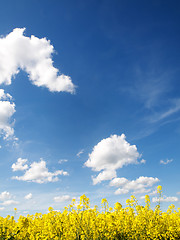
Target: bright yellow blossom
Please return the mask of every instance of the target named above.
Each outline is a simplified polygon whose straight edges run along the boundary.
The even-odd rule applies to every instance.
[[[180,239],[180,209],[176,210],[173,204],[169,206],[167,212],[161,212],[159,207],[154,210],[150,208],[150,199],[148,195],[145,196],[145,207],[138,204],[137,199],[133,196],[127,200],[127,207],[123,208],[119,202],[116,203],[114,208],[109,208],[107,199],[102,199],[102,206],[103,212],[98,210],[98,207],[90,208],[89,198],[84,195],[80,197],[80,203],[76,209],[74,199],[69,207],[65,207],[62,212],[56,211],[51,207],[49,208],[49,212],[46,214],[37,213],[33,215],[27,215],[27,217],[20,216],[17,222],[13,217],[7,216],[6,218],[0,217],[0,239],[19,240],[79,240],[77,239],[96,240],[106,239],[113,240],[127,239],[141,240],[162,239],[167,240]],[[160,195],[162,192],[162,187],[157,187]]]

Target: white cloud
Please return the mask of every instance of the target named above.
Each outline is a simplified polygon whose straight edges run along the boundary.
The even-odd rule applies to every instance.
[[[14,200],[7,200],[2,203],[0,204],[6,206],[19,204],[19,202]]]
[[[77,153],[77,157],[81,157],[79,156],[84,153],[84,149],[82,149]]]
[[[34,162],[30,165],[29,169],[26,170],[23,176],[14,176],[13,179],[25,181],[31,182],[42,183],[50,182],[54,182],[59,180],[58,176],[60,175],[67,176],[68,174],[67,172],[62,170],[58,170],[54,172],[49,172],[48,168],[46,167],[46,163],[42,158],[40,162]]]
[[[109,185],[111,186],[118,187],[122,186],[128,183],[129,182],[128,179],[127,179],[123,177],[121,178],[115,178],[112,180],[111,181]]]
[[[95,184],[104,180],[109,180],[116,176],[116,170],[125,166],[129,164],[139,164],[138,159],[142,156],[138,153],[136,145],[130,145],[125,139],[125,135],[123,134],[120,136],[116,135],[112,135],[108,138],[101,140],[93,149],[92,153],[90,154],[89,155],[89,159],[85,162],[85,166],[90,167],[91,167],[93,171],[102,171],[97,177],[93,177],[93,180],[94,184]]]
[[[109,185],[113,187],[119,187],[115,192],[115,194],[122,194],[130,192],[128,191],[133,191],[133,193],[147,193],[151,191],[151,189],[148,189],[151,187],[160,180],[158,178],[148,177],[141,176],[135,180],[133,180],[131,181],[125,178],[115,178],[112,180],[111,181]]]
[[[72,93],[75,91],[75,87],[72,82],[70,77],[59,73],[58,69],[53,66],[52,54],[54,51],[54,47],[50,43],[50,41],[45,38],[40,39],[32,35],[29,37],[23,36],[25,28],[16,28],[10,33],[6,37],[0,38],[0,84],[4,83],[7,85],[11,84],[12,79],[19,71],[21,69],[27,72],[31,81],[34,85],[39,86],[47,87],[50,91],[54,92],[55,91],[59,92],[64,91]]]
[[[147,163],[146,162],[146,160],[142,159],[140,162],[143,164]]]
[[[168,158],[166,161],[162,160],[160,160],[160,164],[162,164],[166,165],[172,162],[174,160],[172,159],[169,160]]]
[[[14,170],[12,171],[22,171],[27,169],[28,167],[28,165],[24,163],[28,162],[27,161],[27,159],[18,158],[16,163],[12,164],[12,167],[10,167]]]
[[[155,190],[151,192],[148,192],[148,196],[156,195],[157,194],[157,190]],[[143,196],[141,196],[140,199],[145,199],[145,195]]]
[[[64,195],[62,196],[58,196],[54,197],[54,201],[60,203],[58,202],[63,202],[68,201],[72,199],[73,198],[68,195]]]
[[[115,193],[117,195],[123,194],[127,194],[129,191],[130,190],[126,189],[121,188],[123,189],[120,188],[116,190]]]
[[[1,193],[0,196],[0,201],[4,201],[11,198],[12,197],[10,193],[6,191],[5,191]]]
[[[145,199],[145,195],[143,196],[142,196],[139,198],[144,200]]]
[[[157,194],[157,189],[155,190],[150,193],[147,194],[151,196]]]
[[[32,199],[32,193],[30,193],[28,194],[24,197],[26,200]]]
[[[3,100],[12,100],[12,96],[9,94],[4,92],[4,89],[0,89],[0,99]]]
[[[0,196],[0,201],[2,201],[2,203],[0,203],[0,205],[6,206],[19,204],[19,202],[12,199],[13,197],[9,192],[5,191],[1,193]],[[2,210],[4,209],[3,207]]]
[[[10,122],[10,120],[12,116],[15,112],[15,105],[12,101],[12,98],[10,94],[6,93],[5,93],[3,89],[0,89],[0,133],[4,135],[4,139],[6,139],[13,138],[14,132],[13,126],[12,128],[13,123]]]
[[[160,201],[161,202],[177,202],[179,199],[176,197],[168,197],[162,198],[161,196]],[[159,202],[159,198],[155,197],[153,199],[152,197],[152,202]]]
[[[0,207],[0,211],[3,211],[5,208],[4,207]]]
[[[106,180],[111,180],[111,179],[116,177],[117,175],[116,176],[116,171],[114,170],[106,170],[102,171],[101,173],[99,173],[97,177],[92,177],[93,183],[95,186],[98,182],[99,183]]]

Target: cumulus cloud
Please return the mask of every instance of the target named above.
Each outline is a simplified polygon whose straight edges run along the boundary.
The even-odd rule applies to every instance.
[[[13,126],[13,122],[10,121],[12,116],[15,112],[15,105],[12,101],[12,97],[10,94],[6,93],[5,93],[3,89],[0,89],[0,132],[3,136],[4,134],[4,139],[8,139],[13,138],[14,132]]]
[[[125,138],[126,138],[124,134],[120,136],[116,135],[112,135],[109,137],[100,141],[93,149],[92,153],[89,154],[89,159],[85,162],[85,166],[92,168],[93,171],[102,171],[97,177],[93,177],[93,183],[96,184],[104,180],[110,180],[115,177],[116,177],[116,170],[130,164],[136,164],[141,163],[137,161],[141,156],[137,150],[137,148],[135,145],[131,145],[127,142]]]
[[[177,202],[179,199],[176,197],[163,197],[165,198],[161,197],[160,199],[156,197],[154,197],[153,199],[152,197],[152,202],[159,202],[159,200],[162,202]]]
[[[54,197],[54,201],[60,203],[58,202],[62,202],[69,201],[73,198],[68,195],[61,195],[63,196],[58,196]]]
[[[32,193],[30,193],[28,194],[24,197],[26,200],[32,199]]]
[[[24,163],[28,162],[27,161],[27,159],[18,158],[16,163],[12,164],[12,167],[11,167],[13,171],[22,171],[27,169],[28,167],[28,165]]]
[[[160,164],[162,164],[166,165],[172,162],[174,160],[172,159],[169,160],[168,158],[166,161],[162,160],[160,160]]]
[[[27,170],[26,168],[24,175],[20,176],[14,176],[13,179],[30,182],[42,183],[51,182],[55,182],[59,180],[58,176],[60,175],[67,176],[68,174],[67,172],[62,170],[58,170],[54,172],[49,172],[48,168],[46,167],[46,163],[42,158],[40,162],[33,162]]]
[[[116,176],[116,171],[114,170],[105,170],[101,172],[97,175],[99,176],[93,177],[92,176],[93,183],[95,186],[98,182],[99,183],[106,180],[111,180],[111,179],[116,177],[117,175]]]
[[[19,71],[21,69],[27,72],[29,78],[34,85],[48,88],[52,92],[56,91],[59,92],[64,91],[72,93],[75,91],[75,87],[71,80],[69,76],[59,73],[58,69],[53,66],[52,55],[54,51],[54,47],[50,43],[50,41],[45,38],[39,38],[32,35],[29,37],[24,36],[25,28],[16,28],[10,33],[5,37],[0,38],[0,84],[4,83],[7,85],[11,84],[12,79]]]
[[[112,180],[111,181],[109,185],[113,187],[118,187],[118,188],[115,192],[116,195],[121,194],[125,194],[130,192],[128,191],[132,191],[135,193],[147,193],[151,191],[150,187],[151,187],[159,181],[159,178],[147,177],[142,176],[134,180],[131,181],[125,178],[115,178]]]

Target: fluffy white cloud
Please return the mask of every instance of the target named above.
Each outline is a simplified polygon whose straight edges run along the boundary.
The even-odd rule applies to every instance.
[[[111,181],[109,185],[111,186],[118,187],[123,186],[129,182],[129,180],[123,177],[121,178],[115,178],[112,180]]]
[[[7,139],[12,138],[13,134],[14,136],[14,130],[12,126],[14,124],[10,122],[10,120],[12,116],[15,112],[15,105],[12,101],[12,98],[10,94],[6,94],[3,89],[0,89],[0,133],[4,135],[4,139]]]
[[[61,175],[67,176],[68,174],[66,171],[60,170],[53,172],[49,172],[48,168],[46,167],[46,163],[42,158],[40,162],[33,162],[30,166],[25,172],[24,175],[20,176],[14,176],[13,179],[25,181],[31,182],[42,183],[50,182],[54,182],[59,180],[58,176]]]
[[[0,207],[0,211],[3,211],[5,208],[4,207]]]
[[[167,164],[172,162],[174,160],[172,159],[169,160],[168,158],[166,161],[162,160],[160,160],[160,164],[162,164],[167,165]]]
[[[4,201],[11,198],[12,197],[10,193],[6,191],[5,191],[1,193],[0,196],[0,201]]]
[[[131,181],[125,178],[115,178],[110,182],[110,186],[116,187],[120,187],[115,191],[115,194],[124,194],[130,192],[128,191],[132,191],[135,193],[147,193],[151,191],[151,189],[148,189],[158,182],[159,180],[158,178],[148,177],[141,176],[135,180],[133,180]]]
[[[114,170],[106,170],[102,171],[101,173],[99,173],[97,177],[92,177],[93,183],[95,186],[98,182],[99,183],[106,180],[111,180],[111,179],[116,177],[117,175],[116,176],[116,171]]]
[[[45,38],[40,39],[32,35],[29,37],[23,36],[25,28],[16,28],[10,33],[6,37],[0,38],[0,84],[4,83],[5,84],[10,85],[12,79],[19,71],[21,69],[27,72],[32,83],[37,86],[41,86],[46,87],[51,91],[58,91],[56,92],[64,91],[72,93],[75,91],[75,87],[72,82],[70,77],[63,74],[59,74],[58,69],[53,66],[52,54],[54,51],[54,47],[50,43],[50,41]]]
[[[63,202],[68,201],[72,199],[73,198],[68,195],[64,195],[62,196],[58,196],[54,197],[54,201],[60,203],[58,202]]]
[[[28,194],[24,197],[26,200],[32,199],[32,193],[30,193]]]
[[[28,162],[27,161],[27,159],[18,158],[16,163],[12,164],[12,167],[10,167],[14,170],[12,171],[22,171],[27,169],[28,167],[28,165],[24,163]]]
[[[161,202],[177,202],[179,199],[176,197],[168,197],[162,198],[161,196],[160,201]],[[155,197],[153,199],[152,197],[152,202],[159,202],[159,198]]]
[[[131,145],[127,142],[125,138],[126,138],[124,134],[120,136],[116,135],[112,135],[108,138],[101,140],[93,149],[92,153],[90,154],[89,155],[89,159],[85,162],[85,166],[90,167],[91,167],[93,171],[102,171],[97,177],[93,177],[93,180],[94,184],[95,184],[104,180],[109,180],[116,176],[116,170],[125,166],[129,164],[139,164],[138,159],[142,156],[138,153],[136,145]]]

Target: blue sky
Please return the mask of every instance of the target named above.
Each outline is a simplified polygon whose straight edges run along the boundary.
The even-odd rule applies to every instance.
[[[18,214],[22,214],[38,212],[46,212],[49,206],[59,209],[68,204],[73,197],[79,198],[84,192],[90,199],[93,204],[99,204],[102,198],[107,198],[111,206],[118,201],[124,204],[126,199],[134,193],[139,202],[143,204],[143,195],[149,194],[155,207],[155,190],[158,185],[163,185],[163,192],[162,207],[166,207],[172,203],[179,207],[180,203],[180,191],[179,162],[180,150],[179,146],[180,136],[180,102],[179,71],[180,57],[179,50],[180,34],[179,27],[180,17],[179,13],[180,5],[179,1],[134,1],[130,0],[126,1],[69,1],[49,1],[8,1],[1,1],[0,16],[0,129],[1,136],[0,141],[0,215],[12,214],[15,206],[18,210]]]

